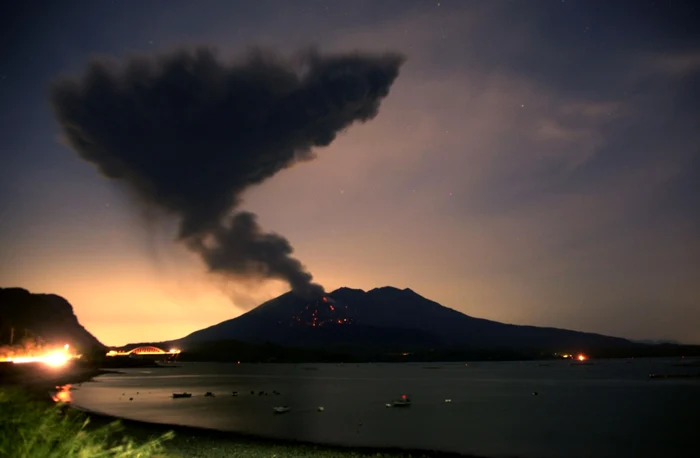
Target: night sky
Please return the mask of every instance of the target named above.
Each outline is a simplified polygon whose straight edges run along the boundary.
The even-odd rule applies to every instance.
[[[123,182],[107,179],[69,147],[50,101],[51,85],[58,77],[83,75],[92,57],[105,54],[120,60],[136,53],[162,55],[182,46],[214,46],[221,61],[233,60],[255,45],[291,57],[315,45],[319,53],[400,53],[406,59],[374,118],[342,129],[328,147],[313,146],[314,159],[295,163],[266,180],[244,189],[235,210],[255,213],[262,229],[284,235],[293,247],[293,254],[327,291],[343,286],[366,289],[388,285],[411,289],[444,305],[474,316],[512,323],[571,328],[637,339],[668,339],[700,344],[700,27],[700,7],[693,1],[319,1],[122,1],[2,2],[0,13],[0,285],[59,294],[71,301],[82,324],[106,344],[173,339],[234,316],[289,289],[287,281],[206,273],[211,259],[175,240],[180,229],[176,218],[151,218]]]

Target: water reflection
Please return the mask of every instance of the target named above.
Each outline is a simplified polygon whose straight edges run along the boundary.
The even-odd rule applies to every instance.
[[[56,393],[52,397],[53,401],[59,403],[71,403],[72,399],[71,398],[71,384],[60,386],[56,386]]]

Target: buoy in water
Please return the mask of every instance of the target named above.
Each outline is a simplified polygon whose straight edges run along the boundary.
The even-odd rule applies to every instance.
[[[538,395],[538,391],[537,393],[536,391],[532,393],[534,395],[532,396],[537,396]]]
[[[321,412],[322,412],[326,409],[322,406],[320,406],[319,408],[318,406],[318,411]]]
[[[446,403],[450,403],[453,401],[450,399],[445,399],[444,403],[445,402]]]
[[[388,408],[392,407],[393,406],[389,403],[388,403],[384,405]]]

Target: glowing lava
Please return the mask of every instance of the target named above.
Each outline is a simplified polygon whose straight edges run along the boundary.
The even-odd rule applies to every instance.
[[[305,304],[296,314],[291,317],[291,324],[313,327],[320,327],[326,325],[348,325],[353,324],[351,319],[348,315],[347,306],[340,305],[330,297],[322,296],[319,300]],[[279,324],[283,324],[280,320]]]

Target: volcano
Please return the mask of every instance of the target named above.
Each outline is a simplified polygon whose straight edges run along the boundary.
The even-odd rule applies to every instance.
[[[333,346],[415,348],[506,348],[552,350],[573,349],[617,348],[634,345],[626,339],[570,330],[508,324],[472,317],[434,302],[409,289],[383,287],[366,291],[344,287],[309,300],[290,292],[273,299],[238,317],[195,332],[177,341],[184,345],[221,340],[235,340],[257,344],[267,342],[294,347],[324,347]]]

